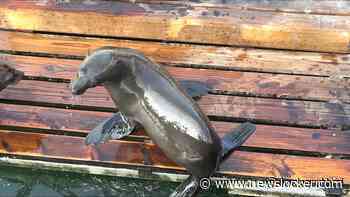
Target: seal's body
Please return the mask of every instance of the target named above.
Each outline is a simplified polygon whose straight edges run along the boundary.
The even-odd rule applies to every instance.
[[[22,79],[22,78],[24,74],[23,72],[15,69],[11,66],[9,62],[0,61],[0,91],[5,88],[9,85],[15,84]]]
[[[190,182],[172,195],[175,196],[192,196],[198,187],[198,182],[200,178],[211,176],[218,166],[223,156],[223,151],[222,142],[212,128],[208,119],[202,112],[199,107],[189,95],[182,89],[178,85],[163,68],[135,50],[120,48],[105,47],[95,51],[92,55],[88,56],[81,65],[79,73],[79,78],[73,83],[72,90],[73,94],[81,94],[87,89],[102,83],[108,91],[122,114],[128,119],[136,122],[143,126],[149,136],[161,149],[168,157],[178,164],[185,167],[192,175]]]

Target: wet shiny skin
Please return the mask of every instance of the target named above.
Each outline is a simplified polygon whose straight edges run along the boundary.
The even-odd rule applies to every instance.
[[[222,148],[220,139],[211,127],[207,118],[201,111],[196,103],[180,89],[173,78],[162,68],[134,50],[117,48],[104,48],[96,51],[85,59],[80,68],[79,77],[73,84],[72,88],[72,92],[76,94],[81,94],[87,89],[102,82],[121,112],[128,118],[137,121],[143,126],[150,137],[162,150],[168,157],[178,164],[185,167],[191,174],[199,178],[210,176],[216,169],[220,161]],[[113,69],[109,68],[113,65]]]

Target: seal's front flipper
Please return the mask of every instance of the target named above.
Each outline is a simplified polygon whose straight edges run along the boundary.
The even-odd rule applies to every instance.
[[[176,190],[168,197],[194,197],[195,195],[198,191],[199,187],[199,183],[198,179],[191,175],[192,176],[190,176],[176,188]]]
[[[112,117],[105,120],[92,130],[88,135],[85,140],[86,145],[88,145],[92,144],[97,145],[101,143],[103,143],[111,139],[120,139],[130,134],[135,128],[136,123],[133,121],[128,119],[119,112],[115,114]]]
[[[231,132],[226,134],[222,139],[223,153],[223,157],[227,156],[228,153],[232,150],[240,146],[253,134],[256,129],[255,125],[251,123],[247,122],[242,124],[239,127],[234,129],[235,130]]]
[[[190,96],[195,99],[199,99],[202,96],[207,95],[212,88],[210,87],[205,83],[197,81],[187,80],[183,80],[178,82],[181,88]]]

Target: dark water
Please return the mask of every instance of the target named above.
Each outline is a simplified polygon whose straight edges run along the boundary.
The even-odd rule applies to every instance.
[[[82,197],[105,197],[109,196],[126,197],[167,197],[176,187],[178,183],[167,182],[115,177],[107,176],[101,176],[73,173],[60,172],[44,170],[34,170],[26,168],[18,168],[14,167],[0,166],[0,197]],[[202,192],[197,196],[202,197],[210,197],[214,196],[223,197],[228,197],[225,191],[219,191]]]

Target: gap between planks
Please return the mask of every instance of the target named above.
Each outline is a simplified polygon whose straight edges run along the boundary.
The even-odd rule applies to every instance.
[[[178,80],[191,80],[200,82],[212,88],[209,92],[213,94],[224,95],[269,98],[321,102],[331,102],[338,101],[348,103],[350,99],[348,86],[350,86],[349,79],[338,77],[325,78],[306,76],[299,76],[279,74],[257,73],[237,71],[227,71],[207,69],[182,68],[176,67],[170,67],[166,66],[165,69],[174,77]],[[16,63],[16,68],[25,72],[27,79],[56,82],[69,82],[73,79],[81,61],[79,60],[54,59],[45,57],[32,57],[13,55],[2,55],[0,58],[1,59]],[[35,82],[24,81],[18,85],[18,90],[22,85],[30,84]],[[44,82],[38,82],[44,85]],[[22,87],[22,89],[27,89],[28,88]]]
[[[131,48],[141,51],[147,56],[162,64],[188,67],[207,68],[225,70],[231,70],[274,73],[304,75],[317,76],[326,77],[324,76],[350,75],[350,55],[342,54],[301,52],[277,50],[267,50],[251,49],[235,47],[220,47],[198,46],[179,44],[155,43],[136,41],[90,38],[27,33],[23,32],[18,32],[0,31],[0,50],[4,52],[27,54],[55,57],[81,59],[92,50],[104,46],[111,46]]]
[[[290,127],[263,125],[258,124],[256,133],[243,145],[249,148],[244,150],[256,151],[297,154],[299,155],[306,154],[310,156],[344,158],[349,158],[350,147],[347,142],[350,138],[350,133],[345,131],[341,131],[318,129],[311,129]],[[4,104],[0,104],[0,127],[9,129],[14,128],[20,131],[61,134],[66,135],[84,136],[99,123],[112,115],[111,113],[91,111],[72,110],[52,108],[29,106],[23,106]],[[239,125],[239,123],[223,122],[211,121],[212,125],[217,133],[222,136]],[[147,140],[146,133],[141,130],[132,134],[133,139],[137,137],[139,141]]]
[[[294,126],[332,128],[340,128],[345,129],[349,128],[350,105],[330,102],[325,103],[321,102],[303,101],[246,97],[219,95],[206,95],[201,98],[198,103],[202,110],[206,115],[220,119],[230,121],[241,118],[241,121],[250,120],[256,123],[277,124]],[[0,94],[0,99],[8,102],[15,101],[20,104],[21,102],[28,105],[30,101],[34,104],[56,107],[85,106],[81,109],[85,109],[108,111],[116,110],[113,103],[105,89],[102,86],[87,90],[87,93],[79,97],[73,97],[69,88],[69,84],[37,81],[22,81],[16,86],[5,89]],[[20,83],[33,84],[25,88],[21,88]]]

